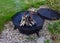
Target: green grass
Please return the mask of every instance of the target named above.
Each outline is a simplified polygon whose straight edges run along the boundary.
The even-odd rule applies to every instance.
[[[57,21],[51,24],[49,24],[48,29],[52,34],[60,34],[60,20]]]
[[[17,12],[21,11],[26,10],[29,8],[33,7],[37,8],[41,5],[45,4],[47,2],[44,0],[0,0],[0,33],[3,29],[3,27],[6,22],[10,20],[11,20],[12,16]]]
[[[55,43],[60,43],[60,20],[57,21],[51,24],[49,24],[48,29],[51,34],[51,38],[53,41]],[[52,37],[53,37],[54,38],[52,38]]]
[[[60,0],[45,0],[47,1],[47,5],[51,8],[55,10],[60,11]]]
[[[44,43],[50,43],[49,40],[45,40]]]
[[[32,41],[36,39],[36,37],[34,36],[30,36],[25,39]]]

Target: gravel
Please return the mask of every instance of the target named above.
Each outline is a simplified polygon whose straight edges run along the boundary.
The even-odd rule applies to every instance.
[[[1,34],[0,36],[1,38],[0,39],[0,43],[44,43],[44,41],[48,39],[49,40],[50,40],[50,36],[51,36],[49,32],[48,31],[47,27],[50,22],[51,21],[46,20],[44,23],[43,28],[40,32],[39,35],[40,33],[40,37],[39,38],[35,35],[37,34],[33,34],[29,36],[19,33],[18,28],[17,30],[13,30],[14,26],[12,22],[11,21],[4,25],[4,29]],[[32,39],[31,40],[31,38],[32,38]],[[34,38],[34,39],[33,40],[33,38]]]

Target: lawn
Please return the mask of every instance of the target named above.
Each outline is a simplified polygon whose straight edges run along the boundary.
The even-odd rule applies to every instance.
[[[12,16],[17,12],[21,11],[26,10],[29,8],[33,7],[37,8],[41,5],[43,5],[47,2],[44,0],[36,0],[38,1],[34,0],[0,0],[0,33],[2,29],[3,31],[4,24],[10,20],[11,20]]]
[[[52,39],[54,43],[60,43],[60,20],[57,20],[57,21],[53,23],[48,25],[48,29],[51,34],[51,39]]]

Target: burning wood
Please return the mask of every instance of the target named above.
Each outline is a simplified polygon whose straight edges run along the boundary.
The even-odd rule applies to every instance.
[[[24,25],[28,26],[32,26],[36,24],[35,20],[33,20],[30,16],[26,15],[24,16],[22,16],[22,20],[21,21],[20,26],[24,26]]]

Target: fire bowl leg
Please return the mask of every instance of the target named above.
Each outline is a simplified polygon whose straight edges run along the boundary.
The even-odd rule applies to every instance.
[[[15,30],[18,28],[15,26],[14,29]]]
[[[37,36],[40,37],[39,32],[36,32]]]

